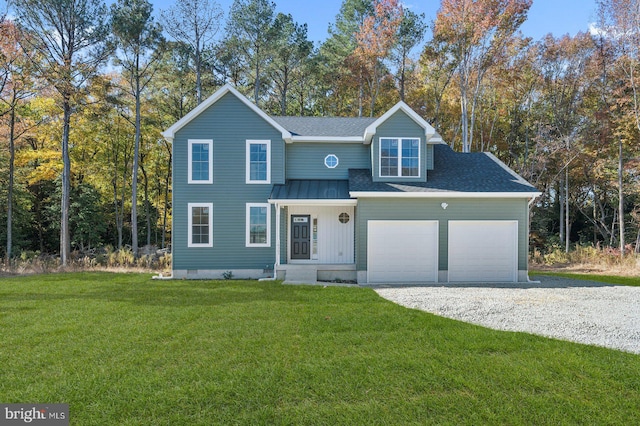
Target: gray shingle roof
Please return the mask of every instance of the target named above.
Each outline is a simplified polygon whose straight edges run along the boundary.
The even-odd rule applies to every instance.
[[[505,192],[537,193],[537,189],[516,174],[507,170],[485,153],[456,153],[447,145],[434,145],[434,159],[435,169],[428,171],[426,183],[419,183],[403,182],[399,183],[373,182],[370,169],[349,169],[349,190],[359,192]]]
[[[349,193],[348,180],[289,180],[284,184],[278,184],[274,185],[269,199],[278,200],[291,200],[334,199],[350,199]]]
[[[287,130],[294,136],[342,137],[363,136],[366,128],[376,120],[376,118],[331,117],[305,117],[283,116],[272,116],[271,118]]]

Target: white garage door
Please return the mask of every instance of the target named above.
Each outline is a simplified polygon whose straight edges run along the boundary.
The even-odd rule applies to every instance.
[[[368,221],[368,248],[367,252],[368,266],[368,283],[399,283],[436,282],[438,271],[438,221]]]
[[[449,221],[448,234],[448,274],[450,282],[513,282],[517,281],[518,221]]]

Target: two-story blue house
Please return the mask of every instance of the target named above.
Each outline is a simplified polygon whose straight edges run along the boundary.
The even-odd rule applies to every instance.
[[[363,283],[471,282],[476,281],[511,282],[528,281],[529,204],[540,192],[489,153],[454,153],[431,126],[402,101],[378,118],[277,117],[268,115],[231,86],[227,84],[162,134],[173,144],[173,278],[220,278],[229,271],[237,278],[274,277],[293,282],[314,282],[320,280],[351,280]]]

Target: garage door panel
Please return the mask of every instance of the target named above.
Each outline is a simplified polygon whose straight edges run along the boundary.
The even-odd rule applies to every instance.
[[[449,221],[449,281],[460,281],[477,282],[481,281],[496,282],[511,282],[517,280],[517,252],[518,248],[517,235],[518,225],[517,221]]]
[[[435,282],[437,278],[438,221],[368,221],[368,281],[378,283]]]

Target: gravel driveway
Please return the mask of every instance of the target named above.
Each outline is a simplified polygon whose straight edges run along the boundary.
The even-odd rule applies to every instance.
[[[616,286],[596,282],[541,276],[532,278],[541,282],[517,286],[496,284],[478,284],[440,285],[409,287],[375,287],[379,295],[406,307],[418,309],[442,316],[501,330],[526,332],[570,341],[607,347],[640,354],[640,287]]]

